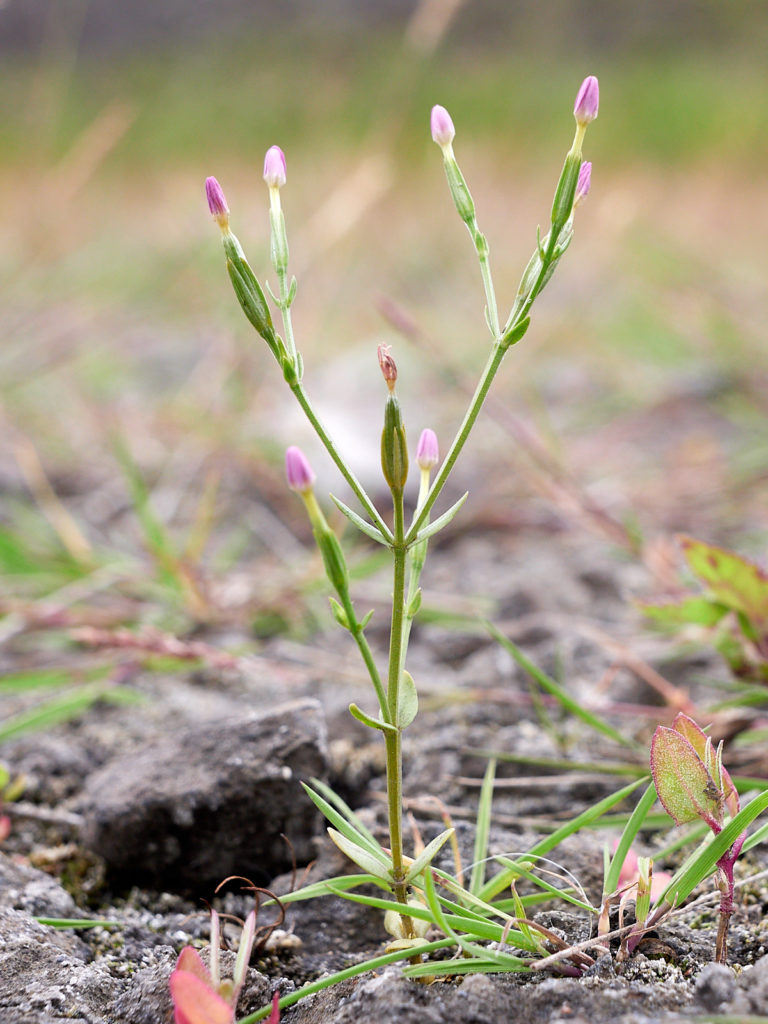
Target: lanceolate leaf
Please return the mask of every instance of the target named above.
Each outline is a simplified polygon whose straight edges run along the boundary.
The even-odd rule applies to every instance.
[[[385,881],[391,881],[391,871],[367,850],[358,845],[334,829],[329,827],[327,830],[330,837],[337,847],[351,860],[365,871]]]
[[[452,520],[466,501],[469,492],[466,492],[449,510],[444,513],[433,522],[421,529],[417,535],[414,543],[418,543],[431,537],[438,532]]]
[[[422,852],[413,862],[409,868],[404,882],[408,884],[420,874],[432,861],[444,844],[455,832],[454,828],[449,828],[439,835],[428,844]]]
[[[389,541],[375,526],[367,522],[338,498],[331,494],[331,499],[345,516],[362,532],[371,539],[383,545],[388,545]]]

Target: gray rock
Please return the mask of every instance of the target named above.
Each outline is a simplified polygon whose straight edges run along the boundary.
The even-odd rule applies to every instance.
[[[736,987],[736,980],[732,970],[724,964],[713,963],[706,966],[698,976],[695,986],[695,999],[709,1012],[721,1012],[723,1006],[733,999]]]
[[[25,913],[9,909],[0,909],[0,1004],[3,1024],[49,1024],[61,1020],[74,1021],[78,1024],[103,1024],[106,1020],[106,1008],[111,1000],[115,982],[104,969],[85,962],[89,955],[86,945],[73,934],[44,927]]]
[[[288,836],[300,864],[312,856],[311,840],[320,818],[298,782],[325,775],[327,763],[326,729],[321,707],[315,700],[303,700],[280,706],[268,714],[221,718],[199,725],[186,726],[110,762],[89,778],[78,807],[86,820],[83,843],[104,858],[113,874],[125,881],[146,883],[178,890],[187,887],[196,891],[233,873],[262,881],[290,865],[290,853],[280,834]]]
[[[68,918],[80,916],[73,899],[54,878],[43,872],[23,864],[16,863],[0,851],[0,905],[7,908],[24,911],[33,916]]]

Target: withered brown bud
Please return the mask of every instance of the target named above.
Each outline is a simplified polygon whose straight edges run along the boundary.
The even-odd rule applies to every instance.
[[[395,384],[397,379],[397,368],[393,358],[390,354],[390,346],[386,345],[379,345],[377,349],[379,364],[390,393],[394,391]]]

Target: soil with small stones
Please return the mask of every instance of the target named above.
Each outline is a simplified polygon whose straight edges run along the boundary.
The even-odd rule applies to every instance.
[[[215,897],[214,888],[226,875],[242,875],[281,894],[292,888],[291,851],[311,881],[343,873],[351,867],[330,843],[299,782],[315,776],[329,782],[385,841],[384,762],[380,740],[347,713],[351,700],[371,711],[371,698],[346,635],[338,631],[299,642],[274,636],[231,667],[169,672],[133,664],[131,687],[143,697],[141,704],[98,703],[74,722],[8,741],[0,752],[4,763],[27,780],[22,799],[10,807],[13,828],[0,853],[0,1004],[3,1024],[155,1024],[172,1019],[167,980],[181,948],[189,942],[207,951],[206,900],[228,914],[244,916],[253,901],[232,881]],[[645,745],[656,724],[670,715],[642,666],[651,665],[694,701],[706,698],[698,680],[726,676],[718,661],[700,652],[665,662],[671,650],[640,627],[631,600],[647,591],[650,577],[638,561],[618,554],[604,539],[544,522],[512,532],[477,522],[431,552],[423,580],[428,610],[431,594],[460,594],[461,609],[486,613],[534,662],[561,680],[578,704],[600,706],[621,732]],[[732,921],[728,966],[713,964],[717,903],[700,903],[667,919],[641,953],[625,960],[602,954],[578,979],[546,971],[525,975],[452,977],[429,984],[408,980],[396,966],[347,980],[283,1011],[287,1024],[399,1021],[461,1024],[677,1021],[714,1013],[768,1015],[768,883],[759,879],[740,887]],[[409,666],[420,690],[420,714],[406,733],[404,798],[424,842],[442,830],[444,809],[453,819],[465,868],[471,863],[476,802],[488,752],[561,762],[623,761],[629,756],[537,692],[507,652],[480,629],[461,631],[434,614],[414,628]],[[380,912],[338,898],[289,905],[277,929],[256,950],[237,1012],[241,1016],[317,978],[384,952],[387,940]],[[616,777],[585,768],[499,761],[489,847],[493,855],[522,853],[555,822],[566,820],[618,787]],[[599,902],[604,843],[617,833],[584,829],[550,853],[551,867],[574,875],[593,904]],[[542,909],[540,920],[574,944],[594,935],[594,919],[555,906]],[[37,919],[91,917],[116,923],[78,930],[54,930]],[[378,654],[386,638],[383,592],[371,593],[377,611],[368,634]],[[230,650],[250,642],[247,635],[209,631],[198,638]],[[756,847],[738,866],[740,880],[766,868],[765,848]],[[639,851],[652,853],[667,837],[648,832]],[[258,924],[269,924],[276,910],[263,906]],[[453,871],[451,854],[443,850],[439,864]],[[227,938],[236,942],[237,927],[225,925]],[[233,954],[222,953],[225,971]]]

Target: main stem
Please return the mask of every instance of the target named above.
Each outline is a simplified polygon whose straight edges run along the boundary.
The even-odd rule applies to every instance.
[[[390,721],[396,728],[395,732],[385,731],[388,816],[392,862],[393,889],[396,900],[401,903],[407,903],[407,887],[404,882],[405,873],[403,857],[402,822],[402,734],[398,719],[399,690],[401,674],[407,551],[404,540],[404,512],[402,491],[393,491],[394,510],[393,531],[394,535],[393,548],[394,570],[387,699]],[[405,938],[412,938],[414,934],[411,918],[403,915],[402,919]]]

